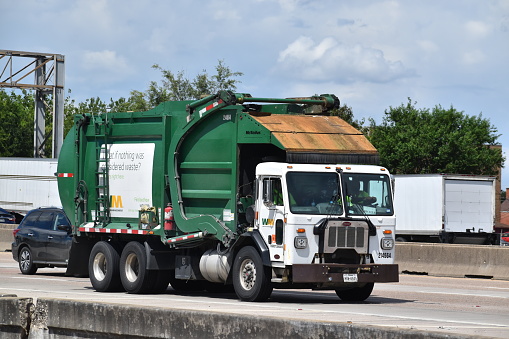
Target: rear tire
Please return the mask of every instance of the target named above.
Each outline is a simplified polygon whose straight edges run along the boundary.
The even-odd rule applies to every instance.
[[[147,260],[144,246],[140,242],[132,241],[127,244],[124,248],[120,260],[120,276],[123,287],[129,293],[134,294],[151,292],[149,291],[154,285],[154,279],[156,279],[157,271],[149,271],[146,267]]]
[[[363,301],[367,299],[370,295],[373,289],[374,285],[374,283],[367,283],[362,287],[356,287],[351,289],[341,290],[337,290],[335,291],[339,298],[344,301]]]
[[[19,267],[22,274],[27,275],[32,275],[36,273],[38,268],[33,262],[33,258],[31,250],[27,247],[25,246],[20,250],[19,255]]]
[[[236,294],[242,301],[266,301],[270,296],[273,289],[270,282],[270,268],[263,266],[261,258],[257,250],[253,246],[248,246],[241,249],[236,256],[233,268],[233,283]]]
[[[90,254],[88,267],[90,280],[95,290],[99,292],[105,292],[118,291],[122,289],[119,271],[119,253],[114,249],[112,245],[104,241],[99,241],[94,246]]]

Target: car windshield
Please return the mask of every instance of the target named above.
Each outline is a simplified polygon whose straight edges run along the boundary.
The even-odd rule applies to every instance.
[[[343,179],[346,185],[346,199],[348,207],[347,211],[349,215],[393,215],[393,209],[389,178],[387,175],[373,174],[345,173]]]
[[[343,212],[340,194],[338,190],[338,183],[339,177],[337,173],[330,172],[326,173],[306,172],[288,172],[286,177],[288,189],[288,195],[290,203],[290,212],[297,214],[314,214],[341,215]]]

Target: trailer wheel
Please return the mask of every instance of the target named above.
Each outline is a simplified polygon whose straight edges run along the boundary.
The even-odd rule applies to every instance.
[[[38,268],[33,262],[33,259],[31,250],[26,246],[20,250],[19,255],[19,267],[22,274],[27,275],[31,275],[35,274]]]
[[[235,259],[233,269],[233,281],[234,289],[238,297],[244,301],[264,301],[270,297],[273,289],[270,282],[270,268],[264,267],[260,256],[257,250],[254,247],[248,246],[241,249],[238,253]]]
[[[149,271],[146,267],[147,260],[144,246],[140,242],[132,241],[127,244],[124,248],[120,260],[120,276],[122,284],[126,291],[133,294],[149,292],[150,288],[154,286],[154,279],[156,279],[157,271]]]
[[[90,280],[95,290],[101,292],[108,292],[121,290],[121,284],[119,270],[119,254],[112,245],[104,241],[99,241],[94,246],[90,254],[88,267]]]
[[[366,283],[365,285],[361,287],[357,287],[349,289],[343,290],[336,290],[336,293],[341,300],[346,301],[363,301],[367,299],[370,295],[373,289],[374,285],[374,283]]]

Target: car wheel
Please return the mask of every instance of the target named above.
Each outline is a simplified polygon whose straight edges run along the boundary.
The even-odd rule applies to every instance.
[[[120,261],[118,252],[108,243],[104,241],[101,241],[96,243],[92,249],[89,259],[89,275],[92,285],[96,291],[103,292],[116,291],[121,290],[121,284],[119,270],[119,263]]]
[[[120,275],[122,284],[126,291],[133,294],[144,293],[150,292],[150,290],[154,285],[154,279],[157,279],[157,271],[151,271],[146,269],[147,260],[144,246],[140,242],[132,241],[127,244],[124,248],[120,260]]]
[[[33,263],[33,259],[31,250],[27,247],[23,247],[20,251],[19,256],[19,266],[21,273],[27,275],[31,275],[35,274],[37,270],[37,266]]]
[[[260,256],[257,250],[254,247],[248,246],[241,249],[238,253],[235,259],[233,269],[233,283],[236,294],[242,301],[264,301],[270,297],[273,288],[270,283],[270,270],[266,267],[264,267]]]
[[[363,301],[367,299],[370,295],[373,289],[374,285],[374,283],[366,283],[365,285],[361,287],[357,287],[349,289],[343,290],[336,290],[336,293],[341,300],[346,301]]]

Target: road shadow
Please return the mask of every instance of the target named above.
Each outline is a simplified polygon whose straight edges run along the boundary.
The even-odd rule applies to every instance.
[[[328,293],[321,291],[312,291],[278,290],[274,290],[267,302],[286,304],[326,304],[402,304],[415,302],[415,300],[396,298],[392,298],[382,297],[375,295],[370,296],[367,300],[358,302],[346,301],[341,300],[335,293]],[[204,291],[177,291],[170,287],[162,294],[185,296],[188,297],[195,297],[217,299],[238,300],[238,298],[234,292],[228,293],[215,293]]]

